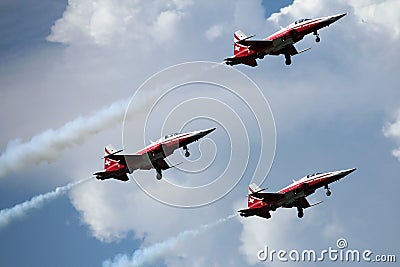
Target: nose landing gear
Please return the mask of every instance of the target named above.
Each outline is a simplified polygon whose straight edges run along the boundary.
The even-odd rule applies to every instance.
[[[326,186],[324,187],[327,191],[326,190],[326,195],[329,196],[331,195],[331,193],[330,189],[328,185],[324,185]]]
[[[185,152],[184,156],[185,154],[185,157],[189,157],[190,155],[189,149],[188,149],[186,145],[182,147],[184,148],[183,149]]]
[[[315,40],[317,43],[320,42],[321,39],[320,38],[318,33],[317,32],[316,30],[313,34],[317,37],[316,38]]]

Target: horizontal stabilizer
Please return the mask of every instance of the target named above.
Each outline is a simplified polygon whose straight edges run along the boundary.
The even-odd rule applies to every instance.
[[[263,208],[257,208],[243,209],[238,211],[240,215],[240,216],[244,217],[257,216],[264,218],[269,219],[271,216],[267,208],[265,207],[261,207]]]
[[[98,172],[94,173],[94,174],[98,180],[117,179],[115,180],[125,181],[125,182],[129,180],[129,178],[126,173],[123,173],[119,171],[107,171],[103,172]]]
[[[224,60],[227,65],[231,65],[244,64],[253,67],[257,66],[257,63],[255,58],[253,57],[231,57],[229,58],[225,58]]]

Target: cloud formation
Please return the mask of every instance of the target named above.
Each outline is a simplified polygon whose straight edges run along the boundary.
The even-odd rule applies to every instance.
[[[385,137],[393,139],[398,143],[400,143],[400,113],[399,111],[397,117],[395,121],[391,123],[386,123],[386,124],[383,128],[383,133]],[[399,147],[396,149],[392,150],[392,155],[395,157],[399,160],[400,160],[400,147]]]
[[[375,89],[376,83],[372,75],[364,75],[375,71],[375,67],[364,62],[386,62],[397,51],[389,46],[385,54],[370,52],[378,50],[382,43],[378,40],[389,36],[383,23],[366,23],[362,21],[368,9],[378,9],[383,7],[371,2],[359,7],[351,1],[297,1],[266,20],[260,2],[239,1],[235,3],[225,2],[208,9],[207,4],[202,5],[193,3],[181,6],[175,1],[165,5],[156,1],[153,8],[146,8],[147,3],[139,2],[120,3],[120,7],[111,7],[103,18],[95,14],[102,9],[89,1],[69,6],[63,16],[53,27],[49,40],[66,43],[71,46],[80,46],[83,51],[101,47],[108,47],[113,54],[101,54],[105,57],[132,56],[136,61],[121,65],[122,69],[154,66],[143,65],[152,61],[158,68],[162,59],[169,63],[189,59],[203,59],[215,54],[218,62],[232,52],[232,35],[236,26],[249,34],[256,33],[260,38],[299,18],[330,15],[348,11],[348,15],[328,29],[321,30],[322,42],[308,53],[297,56],[289,69],[283,66],[283,60],[270,57],[266,57],[255,69],[238,66],[239,70],[244,70],[261,85],[272,102],[272,108],[278,117],[278,128],[280,132],[297,132],[291,137],[298,138],[299,128],[310,124],[334,123],[338,117],[359,120],[380,108],[372,104],[394,94],[389,86],[382,86],[388,90],[378,93]],[[93,235],[101,241],[112,242],[124,238],[128,232],[133,231],[136,238],[143,238],[146,243],[162,240],[171,229],[177,231],[191,222],[192,218],[181,211],[158,205],[128,183],[123,185],[109,182],[73,192],[71,199],[82,215],[82,219],[91,230]],[[248,264],[254,264],[254,254],[266,241],[280,239],[282,243],[291,242],[292,238],[265,232],[265,221],[254,224],[244,220],[234,230],[243,231],[240,238],[230,235],[233,241],[228,251],[237,251],[239,242],[241,256],[235,257],[237,267],[243,257]],[[290,214],[287,219],[275,217],[275,232],[297,226],[297,219]],[[306,224],[303,229],[315,227],[324,232],[342,232],[336,224],[327,228],[323,224],[314,225]],[[211,218],[218,209],[231,209],[232,203],[228,201],[214,207],[208,207],[209,214],[203,216]],[[216,248],[214,252],[208,251],[207,257],[217,259],[216,250],[221,249],[220,245],[209,242],[210,250]],[[221,9],[232,11],[226,17],[214,16],[213,10]],[[137,216],[144,204],[151,212]],[[246,203],[241,193],[230,198]],[[391,61],[381,67],[391,69],[396,62]],[[194,253],[201,263],[201,254],[183,250],[185,254]],[[100,5],[104,7],[115,4],[104,0]],[[371,38],[372,33],[376,32],[378,26],[379,39]],[[255,243],[253,238],[260,238],[264,232],[268,239],[261,239]],[[298,48],[308,45],[306,37],[303,43],[298,43]],[[153,180],[153,174],[139,173]],[[390,79],[382,78],[384,83],[391,84]],[[125,15],[123,10],[128,10],[132,17]],[[160,217],[165,219],[161,224],[156,221]],[[183,259],[179,264],[184,266],[188,262]],[[201,19],[203,15],[207,13],[207,21]],[[102,31],[96,29],[103,23]],[[156,52],[144,55],[148,50]],[[298,79],[298,77],[311,77],[308,79]],[[396,43],[389,38],[390,45]],[[229,231],[235,227],[229,225]]]
[[[188,2],[184,1],[72,1],[68,5],[63,17],[57,21],[48,40],[65,44],[60,65],[66,63],[74,75],[66,76],[76,84],[72,96],[82,92],[79,99],[73,99],[77,106],[92,107],[109,100],[111,89],[120,98],[124,92],[121,88],[128,88],[166,66],[188,60],[214,60],[218,62],[232,53],[232,33],[237,28],[261,38],[298,18],[322,16],[349,11],[347,16],[328,29],[321,31],[322,43],[315,45],[311,36],[296,46],[299,50],[307,46],[313,47],[310,52],[294,57],[291,68],[284,66],[282,58],[266,57],[257,68],[234,67],[245,72],[260,85],[271,102],[280,135],[278,139],[278,155],[291,154],[301,146],[282,151],[279,144],[285,137],[303,143],[301,138],[314,133],[320,125],[336,125],[331,137],[337,135],[338,139],[326,140],[326,133],[319,128],[321,139],[316,136],[312,147],[307,147],[294,162],[283,156],[277,177],[287,178],[287,173],[295,172],[297,166],[302,172],[311,165],[319,165],[312,159],[328,157],[323,150],[327,143],[343,141],[342,146],[359,140],[347,133],[378,112],[398,108],[397,72],[399,68],[397,20],[398,1],[365,1],[362,6],[356,1],[324,1],[296,0],[293,5],[265,20],[261,1]],[[82,222],[89,227],[93,236],[104,242],[120,241],[130,232],[134,232],[135,238],[142,239],[144,248],[160,240],[166,240],[171,234],[220,217],[221,211],[232,210],[232,203],[239,200],[241,209],[245,204],[246,186],[211,206],[198,210],[182,210],[166,207],[148,198],[131,182],[122,184],[114,181],[99,182],[77,188],[71,194],[71,201],[82,216]],[[239,266],[255,264],[255,252],[268,242],[280,245],[298,241],[293,237],[280,234],[284,228],[304,241],[303,232],[312,231],[316,234],[330,232],[335,239],[337,233],[360,232],[354,226],[350,231],[335,224],[325,227],[332,220],[334,207],[323,209],[321,216],[310,216],[313,211],[307,212],[305,222],[299,223],[294,212],[287,211],[287,216],[281,211],[271,221],[259,220],[244,220],[224,226],[223,231],[209,235],[196,236],[196,242],[179,250],[181,258],[176,260],[164,253],[166,266]],[[57,158],[66,148],[86,141],[79,139],[65,139],[69,145],[53,148]],[[60,79],[50,84],[56,88],[68,82],[63,68],[58,75]],[[0,163],[7,172],[19,171],[21,167]],[[101,135],[94,146],[101,147],[108,139]],[[41,161],[27,160],[33,164],[54,160],[46,154]],[[349,220],[349,212],[341,209],[339,218]],[[62,137],[58,130],[49,130],[49,137]],[[352,127],[348,129],[337,123],[346,119]],[[310,238],[307,242],[313,242],[318,246],[327,242]],[[140,172],[145,178],[154,179],[152,172]],[[220,259],[221,250],[232,256],[228,259]],[[347,204],[338,198],[333,201],[338,206]],[[30,142],[19,142],[28,152]],[[352,192],[354,199],[362,199],[358,192]],[[43,138],[44,148],[51,145]],[[78,154],[74,160],[80,161],[84,160]],[[377,12],[389,16],[376,16]],[[283,185],[286,180],[280,180],[278,184]],[[308,223],[313,218],[317,224]],[[7,148],[7,155],[14,155]],[[62,93],[56,91],[54,98]],[[390,132],[388,136],[397,136]],[[352,227],[351,221],[346,226]]]
[[[69,2],[62,18],[58,20],[52,28],[52,33],[47,39],[53,42],[57,42],[69,44],[78,44],[91,43],[97,45],[120,45],[122,40],[125,43],[135,42],[139,44],[146,40],[150,46],[154,41],[158,43],[171,41],[176,38],[177,33],[176,29],[182,21],[184,14],[183,10],[187,6],[191,5],[191,1],[180,1],[176,0],[144,2],[136,1],[83,1],[73,0]]]

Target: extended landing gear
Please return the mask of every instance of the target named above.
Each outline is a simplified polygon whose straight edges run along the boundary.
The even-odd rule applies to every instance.
[[[291,58],[290,54],[285,54],[285,64],[287,65],[291,65],[291,61],[292,63]]]
[[[330,189],[328,185],[324,185],[326,186],[324,187],[327,191],[326,190],[326,194],[328,197],[332,194],[331,193]]]
[[[263,59],[265,55],[265,54],[261,52],[260,51],[257,55],[257,56],[259,59]]]
[[[161,169],[156,169],[156,174],[157,172],[156,177],[156,179],[159,180],[163,179],[162,178],[162,173]]]
[[[318,33],[317,32],[316,30],[313,34],[317,37],[316,38],[315,40],[318,44],[319,43],[321,39],[320,38]]]
[[[268,211],[262,216],[260,217],[265,217],[263,218],[267,219],[271,218],[271,215],[269,211]]]
[[[304,215],[304,213],[303,208],[299,207],[297,207],[298,214],[298,218],[302,218]]]
[[[184,153],[185,157],[189,157],[190,155],[190,153],[187,147],[188,146],[183,146],[183,150],[185,151],[185,155]]]
[[[271,203],[269,206],[269,209],[272,211],[276,211],[277,207],[276,208],[275,204]]]

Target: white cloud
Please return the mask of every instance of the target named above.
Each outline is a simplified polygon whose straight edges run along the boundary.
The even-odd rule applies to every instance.
[[[205,33],[206,38],[211,41],[219,37],[220,37],[224,30],[224,26],[221,24],[216,24],[209,28]]]
[[[390,0],[372,1],[374,0],[364,1],[360,2],[360,1],[353,0],[348,3],[352,6],[354,10],[354,15],[356,15],[361,23],[367,24],[369,29],[373,30],[374,32],[378,32],[385,31],[388,36],[393,39],[398,38],[400,33],[400,19],[397,11],[400,7],[400,2],[396,0]]]
[[[397,38],[400,33],[400,20],[396,10],[400,9],[400,2],[396,0],[382,0],[378,1],[370,0],[361,2],[356,0],[326,1],[321,5],[322,1],[304,0],[295,0],[292,5],[281,9],[281,11],[272,15],[268,20],[272,21],[281,26],[285,26],[296,19],[303,17],[313,18],[319,16],[326,16],[341,13],[348,12],[350,16],[354,16],[357,23],[358,24],[367,31],[373,31],[377,33],[383,31],[391,38]]]
[[[394,139],[396,142],[400,143],[400,113],[399,111],[397,117],[395,121],[391,123],[386,123],[386,124],[383,129],[383,133],[385,137]],[[392,153],[393,156],[400,160],[400,147],[398,148],[393,150]]]
[[[316,46],[308,54],[296,56],[290,69],[277,67],[272,57],[268,57],[255,69],[246,68],[245,71],[261,85],[266,87],[267,94],[272,100],[272,107],[279,120],[280,131],[289,131],[306,122],[332,122],[338,116],[348,116],[352,121],[377,110],[370,104],[394,94],[393,88],[387,87],[387,91],[375,93],[374,81],[368,80],[373,76],[364,74],[375,71],[373,65],[365,64],[366,58],[374,62],[385,61],[392,49],[385,54],[371,54],[371,49],[382,44],[378,39],[370,39],[369,43],[359,41],[369,39],[361,29],[365,29],[364,25],[359,23],[359,18],[351,13],[332,27],[322,32],[322,38],[327,37],[322,46]],[[200,225],[199,218],[207,223],[217,218],[221,210],[228,210],[231,204],[226,202],[201,210],[180,210],[164,206],[150,199],[130,183],[107,182],[91,188],[84,186],[73,191],[71,195],[73,204],[82,213],[82,219],[90,228],[94,236],[103,241],[114,241],[125,237],[129,232],[134,231],[136,239],[145,237],[144,244],[150,244],[165,239],[184,229],[191,229],[193,224]],[[307,210],[305,218],[299,223],[294,210],[279,211],[270,222],[259,219],[240,220],[243,230],[239,237],[228,233],[220,233],[222,238],[230,237],[233,245],[226,245],[225,249],[231,253],[240,245],[240,254],[234,259],[238,263],[243,263],[243,256],[248,264],[256,264],[255,253],[267,243],[279,247],[289,244],[300,246],[305,239],[301,234],[312,230],[318,232],[324,239],[319,242],[311,239],[310,243],[316,246],[326,245],[326,240],[345,231],[339,223],[327,223],[332,216],[324,213],[326,221],[320,221]],[[153,38],[168,46],[168,33],[172,33],[176,47],[169,46],[169,54],[174,56],[188,54],[197,59],[201,53],[207,54],[201,44],[203,35],[193,32],[197,17],[190,17],[194,12],[189,6],[181,7],[172,4],[172,8],[154,10],[145,16],[152,18],[150,23],[145,18],[136,25],[132,22],[126,23],[127,35],[123,39],[120,35],[114,41],[128,42],[142,48]],[[220,26],[231,23],[243,25],[244,29],[271,34],[276,26],[275,22],[284,25],[300,17],[313,17],[334,14],[357,8],[346,3],[319,1],[296,1],[293,5],[282,10],[281,14],[273,15],[270,20],[265,21],[259,5],[255,3],[238,2],[234,7],[235,16],[231,22],[229,18],[211,18],[204,30],[207,37],[212,39],[221,35],[228,39],[221,44],[217,44],[216,51],[231,51],[231,33],[224,32]],[[207,256],[223,265],[213,249],[220,250],[220,243],[213,243],[212,237],[204,237],[191,246],[182,249],[179,259],[173,256],[166,259],[167,263],[177,266],[192,262],[194,257],[197,263],[209,262]],[[294,84],[293,80],[296,76],[311,77]],[[153,173],[141,173],[139,175],[154,179]],[[389,70],[398,63],[392,62],[384,67]],[[208,246],[206,257],[201,254],[202,248]],[[196,6],[196,15],[201,15],[202,7]],[[237,224],[226,228],[237,232]],[[54,37],[63,27],[53,29]],[[372,96],[359,99],[366,94],[372,92]],[[131,10],[142,9],[141,5],[137,5]],[[220,60],[228,55],[220,53]],[[372,108],[367,110],[362,109],[365,105]],[[114,46],[111,41],[107,45]],[[299,48],[306,44],[298,44]],[[137,17],[131,17],[136,21]]]
[[[363,2],[361,7],[354,1],[329,1],[295,0],[293,4],[272,15],[265,23],[268,29],[285,26],[299,18],[310,18],[348,12],[347,16],[343,18],[330,27],[320,31],[322,41],[317,46],[313,41],[313,37],[309,36],[295,46],[299,49],[312,46],[311,51],[294,57],[292,65],[288,68],[284,65],[282,58],[266,57],[256,69],[251,69],[251,74],[258,84],[262,84],[267,88],[266,92],[276,119],[278,133],[302,142],[298,130],[306,132],[324,125],[338,125],[337,121],[345,121],[350,128],[356,127],[377,114],[387,112],[399,106],[399,93],[397,88],[399,63],[400,55],[396,49],[399,38],[396,30],[400,19],[399,15],[392,16],[394,10],[399,8],[400,1]],[[305,216],[301,221],[297,220],[295,211],[279,211],[271,220],[253,219],[241,220],[243,227],[240,251],[246,258],[248,264],[253,265],[257,263],[256,253],[266,245],[272,245],[274,249],[293,247],[311,243],[314,248],[325,247],[328,241],[352,233],[340,221],[346,218],[339,219],[329,210],[322,211],[324,219],[316,216],[310,219],[307,208]],[[397,138],[399,124],[393,123],[385,128],[385,135]],[[389,13],[388,17],[379,22],[381,16],[376,16],[369,24],[365,14],[372,10],[381,14]],[[315,142],[315,147],[323,147],[325,141],[322,133]],[[343,127],[338,133],[345,132],[344,139],[353,140],[350,133]],[[371,52],[382,49],[381,39],[385,39],[384,52]],[[307,240],[300,236],[312,232],[313,236]],[[400,149],[396,149],[392,154],[400,156]],[[279,135],[276,153],[280,153]],[[297,163],[286,162],[283,166],[290,166]],[[393,25],[393,34],[387,29]],[[272,31],[266,31],[265,36],[270,35]],[[355,136],[354,142],[358,142]],[[282,181],[281,186],[286,184]]]
[[[398,16],[395,12],[398,1],[367,2],[362,7],[351,1],[298,0],[265,22],[261,1],[223,1],[219,2],[153,1],[70,0],[63,17],[56,22],[47,40],[67,45],[51,59],[56,63],[38,67],[44,75],[41,80],[29,79],[15,88],[10,87],[7,100],[35,99],[20,106],[25,110],[24,121],[35,121],[35,127],[48,127],[51,115],[37,122],[43,111],[54,110],[56,123],[63,123],[80,114],[85,114],[101,105],[131,95],[138,85],[151,75],[166,66],[188,60],[212,59],[219,62],[232,52],[232,32],[238,27],[247,32],[267,35],[298,18],[322,16],[349,11],[348,15],[328,29],[321,31],[322,42],[317,46],[307,38],[295,47],[313,46],[311,51],[293,58],[293,65],[287,68],[281,58],[267,57],[255,68],[237,66],[258,83],[269,99],[277,120],[278,132],[289,134],[294,139],[308,130],[298,126],[335,123],[337,118],[346,118],[354,125],[372,115],[398,106],[397,73],[399,68],[398,37]],[[144,239],[143,246],[164,240],[186,229],[191,229],[224,216],[232,210],[232,200],[240,200],[240,208],[245,205],[244,190],[240,190],[219,202],[204,208],[192,210],[171,208],[154,201],[140,191],[133,182],[99,181],[74,189],[70,194],[72,203],[81,214],[83,222],[99,240],[110,242],[119,240],[134,232],[135,238]],[[235,221],[197,239],[179,250],[179,255],[166,257],[165,262],[171,266],[216,266],[256,264],[255,253],[266,244],[278,246],[299,245],[305,238],[304,233],[317,233],[309,242],[320,245],[315,239],[322,236],[327,239],[347,230],[335,220],[329,224],[332,215],[327,211],[314,216],[307,209],[305,217],[299,223],[295,210],[278,211],[271,220],[251,219]],[[65,169],[79,169],[85,176],[93,171],[92,159],[110,139],[119,140],[117,135],[99,135],[89,147],[83,143],[79,150],[88,152],[74,155],[75,166],[67,165]],[[137,174],[154,180],[154,173],[142,171]],[[388,125],[390,137],[398,138],[393,127]],[[206,45],[204,36],[214,41],[212,49]],[[306,153],[297,164],[308,161]],[[220,253],[230,255],[228,260],[221,258]],[[34,60],[41,61],[45,54]],[[138,139],[137,147],[143,144]],[[388,16],[374,16],[379,13]],[[390,26],[394,34],[390,36]],[[48,103],[56,103],[54,108]],[[32,89],[30,94],[26,88]]]
[[[149,2],[133,1],[114,1],[104,0],[92,1],[88,0],[84,1],[71,0],[62,18],[58,20],[52,28],[52,33],[47,39],[51,41],[72,44],[81,44],[89,41],[96,45],[104,45],[115,46],[132,42],[140,42],[147,41],[149,46],[154,42],[159,44],[173,40],[176,36],[179,25],[184,14],[184,10],[190,6],[190,2],[186,3],[182,3],[179,1],[153,1]]]

